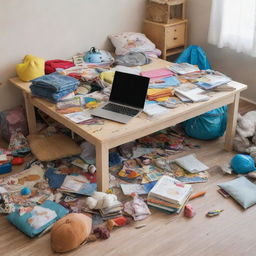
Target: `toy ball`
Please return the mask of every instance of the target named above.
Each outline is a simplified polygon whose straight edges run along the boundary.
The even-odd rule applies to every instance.
[[[25,187],[21,189],[21,195],[30,195],[31,193],[31,192],[30,188],[26,187]]]
[[[238,174],[243,174],[251,172],[256,170],[255,165],[253,158],[249,155],[242,154],[238,154],[234,156],[231,161],[231,166],[234,172]]]

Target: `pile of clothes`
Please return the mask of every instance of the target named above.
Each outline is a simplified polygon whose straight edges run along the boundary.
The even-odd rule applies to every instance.
[[[59,73],[55,72],[48,75],[45,75],[32,80],[32,84],[30,87],[32,94],[39,97],[45,98],[50,101],[55,103],[57,102],[64,97],[71,93],[77,88],[79,84],[79,80],[75,79],[75,78],[59,74]]]

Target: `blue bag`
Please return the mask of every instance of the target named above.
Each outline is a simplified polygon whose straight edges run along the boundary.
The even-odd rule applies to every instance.
[[[176,61],[176,63],[189,63],[194,65],[198,65],[198,66],[200,70],[204,70],[211,69],[211,67],[206,55],[206,54],[202,48],[198,46],[194,45],[190,45],[192,46],[187,47],[180,55]]]
[[[227,106],[224,106],[207,112],[203,114],[183,122],[183,127],[185,131],[185,133],[191,137],[204,140],[208,140],[215,139],[223,135],[226,129],[227,119]]]

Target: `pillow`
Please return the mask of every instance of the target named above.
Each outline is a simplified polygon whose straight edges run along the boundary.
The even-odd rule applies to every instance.
[[[227,192],[234,199],[245,209],[255,204],[256,202],[256,185],[254,184],[244,177],[241,177],[236,179],[217,185],[221,188]]]
[[[8,221],[9,221],[21,231],[30,237],[33,237],[39,234],[55,222],[66,215],[69,211],[65,208],[59,204],[56,203],[52,201],[47,200],[43,204],[39,206],[35,206],[32,211],[24,214],[20,216],[19,213],[18,209],[14,212],[9,214],[7,217]]]
[[[118,55],[124,55],[130,52],[140,52],[153,51],[155,48],[155,44],[150,41],[145,35],[141,33],[129,32],[125,32],[114,35],[109,35],[109,38],[116,49],[115,52]]]
[[[72,139],[67,136],[63,134],[55,134],[51,136],[37,135],[30,135],[27,137],[29,142],[31,151],[39,161],[51,161],[71,156],[80,154],[81,153],[81,149]]]

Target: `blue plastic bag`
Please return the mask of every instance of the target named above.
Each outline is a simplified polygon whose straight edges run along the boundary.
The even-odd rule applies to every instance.
[[[200,70],[204,70],[211,69],[211,67],[206,55],[206,54],[202,48],[198,46],[194,45],[190,45],[192,46],[187,47],[180,55],[176,61],[176,63],[185,63],[183,62],[189,63],[194,65],[198,65],[198,66]]]
[[[191,137],[204,140],[208,140],[215,139],[223,135],[226,129],[227,119],[227,106],[223,106],[223,107],[209,111],[203,114],[183,122],[183,127],[185,131],[185,133]]]

